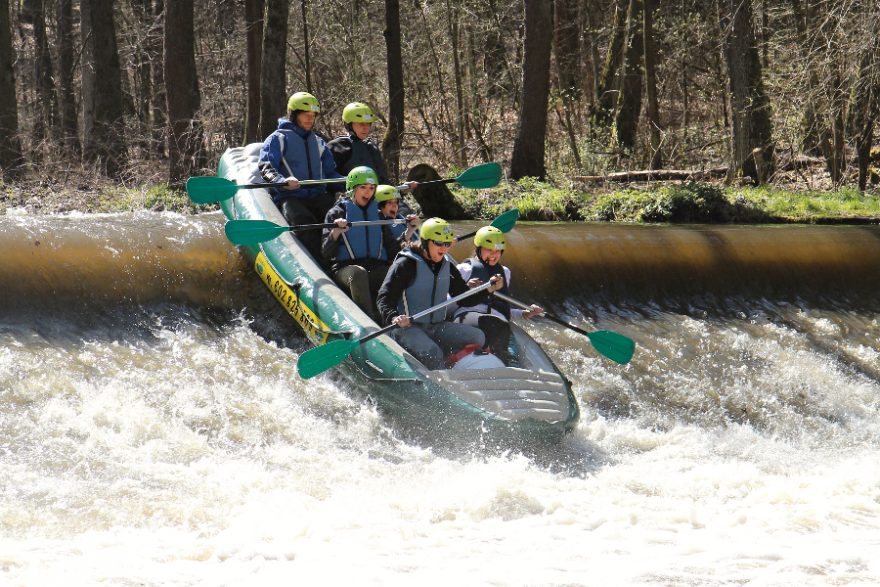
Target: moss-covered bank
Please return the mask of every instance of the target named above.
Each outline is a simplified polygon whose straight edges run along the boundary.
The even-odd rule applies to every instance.
[[[624,188],[591,192],[558,187],[529,177],[517,182],[504,182],[491,190],[474,191],[459,189],[455,195],[463,204],[469,216],[487,218],[513,207],[519,208],[522,220],[572,221],[660,222],[681,223],[773,223],[788,222],[811,223],[880,223],[880,198],[877,194],[861,193],[853,187],[826,192],[793,191],[771,186],[763,187],[723,187],[713,184],[692,182]]]

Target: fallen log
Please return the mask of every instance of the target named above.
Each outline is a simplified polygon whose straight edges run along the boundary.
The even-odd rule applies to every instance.
[[[693,181],[726,177],[729,167],[720,167],[711,169],[699,170],[643,170],[616,172],[604,175],[574,176],[574,180],[586,182],[600,183],[609,182],[621,183],[661,181]]]

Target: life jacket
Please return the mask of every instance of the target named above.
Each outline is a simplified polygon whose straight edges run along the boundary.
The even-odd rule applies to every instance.
[[[368,259],[388,260],[388,254],[383,244],[383,225],[373,225],[371,226],[358,226],[352,227],[346,232],[341,235],[342,244],[336,256],[336,261],[341,262]],[[346,218],[349,222],[362,221],[373,221],[383,219],[373,198],[364,210],[352,200],[347,198],[338,203],[344,206],[346,213]]]
[[[511,316],[510,304],[493,295],[488,292],[484,291],[467,298],[466,301],[469,305],[465,307],[459,307],[455,312],[455,317],[460,318],[467,313],[491,314],[509,321]],[[509,296],[508,284],[506,279],[503,264],[497,263],[494,267],[485,264],[479,258],[475,257],[466,261],[472,266],[471,278],[477,278],[483,283],[488,283],[492,276],[499,275],[504,279],[504,285],[498,292]]]
[[[322,158],[327,144],[312,131],[306,131],[289,120],[282,118],[279,122],[278,129],[266,140],[269,145],[273,137],[277,138],[279,148],[282,170],[288,177],[293,176],[300,180],[313,180],[325,178]],[[278,202],[289,197],[304,198],[313,197],[326,191],[326,186],[319,185],[290,190],[276,189],[273,195],[273,201]]]
[[[345,175],[357,166],[367,166],[375,171],[381,183],[387,183],[386,171],[384,161],[378,147],[371,137],[362,142],[353,132],[337,137],[328,145],[333,152],[337,165],[337,172]]]
[[[390,225],[388,227],[392,235],[395,240],[399,240],[406,231],[408,225],[404,222],[401,223]],[[418,231],[415,231],[412,236],[411,241],[415,241],[419,240]],[[398,213],[395,219],[405,220],[405,218],[402,214]]]
[[[398,314],[412,316],[422,311],[445,301],[449,292],[451,259],[445,256],[436,275],[421,254],[407,248],[398,253],[415,260],[417,269],[416,276],[411,285],[405,289],[398,304]],[[446,315],[445,307],[419,318],[415,322],[422,324],[435,324],[445,321]]]

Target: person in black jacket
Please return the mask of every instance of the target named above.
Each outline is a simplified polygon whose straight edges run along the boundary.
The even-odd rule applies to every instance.
[[[347,105],[343,110],[342,117],[347,133],[330,141],[327,146],[333,154],[337,170],[345,175],[357,166],[367,166],[376,171],[380,184],[390,184],[383,156],[375,140],[370,136],[372,125],[378,118],[367,104],[360,102],[354,102]],[[418,182],[411,181],[404,184],[410,191],[418,186]],[[403,211],[407,215],[410,211],[406,206]]]
[[[478,327],[447,321],[445,307],[413,321],[410,317],[444,302],[450,294],[454,296],[465,292],[470,288],[459,272],[453,259],[446,253],[455,240],[451,227],[444,219],[430,218],[420,226],[420,242],[404,244],[393,262],[378,293],[377,305],[383,324],[400,326],[389,334],[429,369],[441,369],[444,365],[444,356],[469,346],[481,349],[485,344],[484,334]],[[492,277],[493,289],[501,287],[501,279]]]
[[[325,222],[335,227],[324,229],[322,256],[331,266],[331,273],[335,282],[346,291],[360,308],[378,322],[374,300],[387,272],[390,261],[400,249],[400,241],[392,234],[389,225],[379,224],[384,218],[379,211],[374,195],[378,181],[376,173],[368,167],[360,166],[349,172],[346,182],[346,194],[326,215]],[[405,230],[406,238],[410,238],[418,225],[418,217],[410,216]],[[350,222],[372,222],[376,224],[350,226]]]

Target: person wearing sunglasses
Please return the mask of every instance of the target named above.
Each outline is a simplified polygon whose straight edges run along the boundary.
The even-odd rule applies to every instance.
[[[449,295],[455,296],[467,291],[469,287],[457,268],[456,263],[447,253],[456,240],[451,225],[443,218],[430,218],[423,222],[419,231],[420,242],[405,244],[394,260],[378,293],[377,306],[384,325],[394,324],[399,326],[389,334],[429,369],[443,369],[445,356],[470,345],[481,348],[485,345],[485,334],[475,326],[447,321],[445,307],[413,321],[411,316],[444,302]],[[492,291],[503,286],[501,279],[494,277]]]

